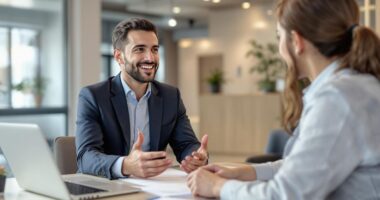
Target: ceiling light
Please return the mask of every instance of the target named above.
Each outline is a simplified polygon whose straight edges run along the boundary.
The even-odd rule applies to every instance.
[[[253,25],[254,30],[255,29],[262,30],[267,28],[268,26],[268,25],[265,21],[259,20],[260,21],[255,21]]]
[[[188,48],[192,46],[193,42],[191,39],[182,39],[181,41],[180,39],[179,46],[182,48]]]
[[[221,0],[212,0],[213,3],[220,3]]]
[[[208,2],[211,0],[204,0],[202,1]]]
[[[205,40],[201,40],[199,43],[199,48],[205,50],[210,48],[211,44],[209,40],[203,39]]]
[[[241,5],[243,9],[249,9],[251,5],[249,2],[243,2]]]
[[[172,10],[173,13],[177,14],[181,12],[181,8],[177,6],[174,6]]]
[[[168,25],[171,27],[175,27],[177,25],[177,21],[173,18],[172,18],[168,20]]]

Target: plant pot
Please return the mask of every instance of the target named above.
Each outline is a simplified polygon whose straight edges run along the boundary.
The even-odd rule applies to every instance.
[[[211,93],[220,93],[221,87],[221,85],[219,84],[210,84],[210,89]]]
[[[266,92],[267,93],[271,93],[276,91],[276,83],[275,81],[263,80],[258,82],[260,91]]]
[[[43,96],[42,95],[34,94],[35,106],[36,108],[40,108],[42,104]]]
[[[6,180],[6,176],[2,175],[0,175],[0,193],[3,193],[4,192]]]

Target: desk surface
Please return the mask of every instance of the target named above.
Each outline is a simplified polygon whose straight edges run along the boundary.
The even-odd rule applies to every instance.
[[[52,198],[47,197],[26,191],[20,188],[15,178],[8,178],[6,184],[5,191],[3,195],[4,196],[0,196],[0,199],[11,200],[29,200],[31,199],[36,200],[51,200]],[[143,200],[150,199],[154,197],[153,195],[143,192],[139,192],[131,194],[115,196],[111,197],[103,198],[101,199],[114,200]]]
[[[26,191],[20,188],[17,182],[16,178],[7,178],[7,180],[4,194],[0,195],[0,200],[2,199],[9,200],[31,200],[29,199],[38,200],[49,200],[53,199],[51,198]],[[139,193],[135,193],[129,194],[110,197],[104,198],[101,199],[114,200],[143,200],[156,198],[157,196],[144,192],[137,192]],[[217,163],[224,166],[229,167],[233,167],[245,165],[247,165],[243,163]],[[205,198],[193,197],[186,197],[180,198],[176,197],[176,199],[186,200],[191,199],[195,199],[199,200]]]

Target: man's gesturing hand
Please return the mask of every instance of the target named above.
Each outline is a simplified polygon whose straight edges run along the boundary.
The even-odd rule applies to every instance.
[[[201,145],[197,151],[192,153],[191,156],[186,156],[185,159],[183,159],[180,166],[182,170],[183,170],[188,173],[189,173],[206,164],[208,159],[207,147],[208,139],[208,135],[204,135],[202,138],[201,143]]]
[[[166,152],[162,151],[152,152],[142,152],[142,146],[144,139],[143,133],[139,131],[137,139],[133,146],[129,155],[124,158],[122,166],[122,171],[123,175],[131,175],[144,178],[151,177],[155,176],[161,173],[171,166],[171,159],[167,158]]]

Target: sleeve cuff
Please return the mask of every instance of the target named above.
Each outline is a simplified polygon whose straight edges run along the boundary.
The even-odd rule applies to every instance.
[[[273,178],[281,166],[282,165],[282,161],[280,159],[280,161],[264,163],[260,164],[254,164],[253,167],[255,168],[256,174],[256,179],[262,181],[267,181]]]
[[[113,165],[112,168],[112,176],[115,178],[122,178],[127,177],[122,174],[122,162],[123,164],[124,157],[119,157]]]
[[[246,184],[246,182],[239,181],[235,180],[230,180],[225,182],[221,189],[220,195],[220,199],[237,199],[236,192],[237,194],[238,188],[239,188]]]

